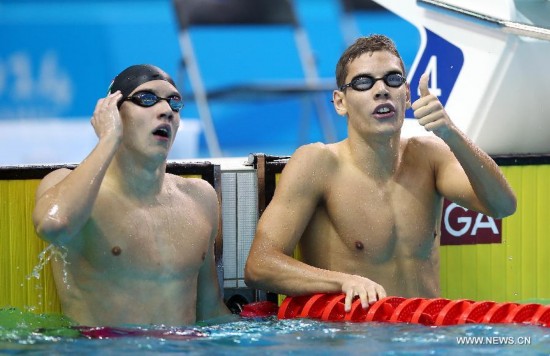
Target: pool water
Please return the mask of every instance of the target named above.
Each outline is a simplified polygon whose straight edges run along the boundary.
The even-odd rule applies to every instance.
[[[550,329],[531,325],[472,324],[438,327],[429,327],[417,324],[393,323],[331,323],[308,319],[293,319],[279,320],[275,317],[252,319],[244,319],[226,324],[188,328],[134,327],[137,331],[170,331],[169,335],[203,335],[184,339],[143,336],[122,336],[104,339],[90,339],[83,336],[65,319],[58,317],[30,316],[20,312],[15,324],[13,316],[6,322],[5,317],[0,314],[0,354],[68,354],[77,353],[81,355],[157,354],[226,355],[236,354],[243,355],[277,355],[282,354],[303,355],[366,354],[389,355],[439,355],[458,354],[541,355],[550,355]],[[464,345],[461,340],[466,337],[477,337],[465,339],[478,345]]]

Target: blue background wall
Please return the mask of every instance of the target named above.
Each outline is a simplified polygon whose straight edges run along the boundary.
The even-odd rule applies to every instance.
[[[181,51],[178,41],[178,26],[170,0],[97,0],[93,1],[77,0],[0,0],[0,123],[21,123],[51,120],[88,123],[98,98],[104,96],[112,78],[125,67],[138,63],[153,63],[163,68],[175,78],[181,90],[189,92],[190,86],[185,73],[181,71]],[[291,154],[298,145],[308,142],[324,140],[316,117],[307,115],[305,121],[299,114],[303,109],[302,102],[295,98],[280,98],[276,100],[262,100],[252,103],[244,101],[229,102],[225,101],[213,102],[211,108],[223,153],[227,156],[244,156],[251,152],[263,152],[273,154]],[[289,32],[271,32],[258,29],[253,35],[240,34],[240,44],[228,39],[233,34],[226,29],[220,32],[199,31],[192,34],[205,83],[209,89],[250,78],[256,81],[304,76],[299,63],[295,58],[295,48]],[[324,78],[333,78],[334,68],[340,54],[345,47],[339,2],[335,0],[295,0],[300,19],[306,30],[316,58],[320,76]],[[359,28],[362,34],[383,33],[393,37],[409,68],[419,47],[419,34],[411,24],[388,12],[377,11],[358,18]],[[182,113],[182,119],[198,119],[197,106],[190,100]],[[339,139],[345,136],[345,119],[332,115]],[[209,156],[202,134],[193,156],[200,158]],[[33,133],[31,144],[44,145],[39,139],[41,133]],[[237,50],[237,45],[250,45],[250,52]],[[75,133],[67,129],[64,135],[68,138]],[[67,139],[67,151],[71,151],[71,141]],[[52,159],[59,161],[65,161],[63,155]],[[10,149],[0,142],[0,150]],[[90,126],[83,126],[85,130],[94,131]],[[182,154],[173,158],[189,158]],[[328,96],[324,99],[330,105]]]

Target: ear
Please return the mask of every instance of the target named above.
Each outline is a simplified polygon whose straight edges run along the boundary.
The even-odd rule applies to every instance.
[[[346,105],[345,96],[343,92],[339,90],[334,90],[333,93],[333,99],[332,101],[334,105],[335,109],[338,114],[339,115],[344,116],[347,114],[347,110]]]
[[[412,105],[411,100],[411,96],[410,87],[409,83],[406,83],[406,109],[410,109]]]

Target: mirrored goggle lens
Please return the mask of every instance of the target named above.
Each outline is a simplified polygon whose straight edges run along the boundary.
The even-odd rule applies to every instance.
[[[178,112],[182,109],[184,105],[182,100],[178,98],[170,98],[169,101],[168,100],[170,106],[173,111]]]
[[[133,96],[133,101],[138,104],[142,106],[149,107],[155,105],[160,99],[155,95],[151,93],[141,93]]]

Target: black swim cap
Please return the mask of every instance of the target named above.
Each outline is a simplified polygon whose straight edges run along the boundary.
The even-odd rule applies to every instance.
[[[166,72],[155,66],[147,64],[142,64],[138,65],[134,65],[127,68],[117,75],[112,82],[109,88],[108,94],[110,94],[120,90],[124,98],[129,96],[137,87],[144,83],[155,80],[164,80],[170,83],[175,87],[176,86],[173,80]],[[121,99],[118,104],[119,109],[123,102]]]

